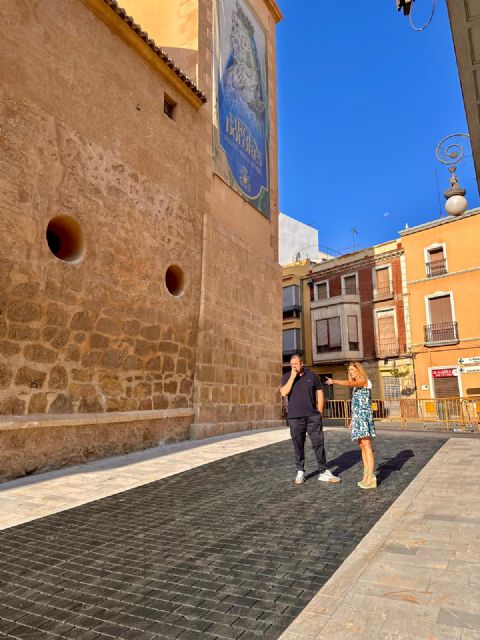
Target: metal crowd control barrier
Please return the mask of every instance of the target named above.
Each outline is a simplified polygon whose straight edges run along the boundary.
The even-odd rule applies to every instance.
[[[480,432],[480,396],[465,398],[458,397],[448,398],[424,399],[401,398],[395,399],[372,399],[372,409],[375,422],[384,422],[397,423],[403,428],[407,428],[407,423],[417,428],[441,427],[451,431]],[[351,400],[325,400],[324,417],[327,419],[337,421],[347,427],[351,417]]]

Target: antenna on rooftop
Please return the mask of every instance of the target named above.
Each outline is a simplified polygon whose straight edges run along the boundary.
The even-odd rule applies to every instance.
[[[357,228],[356,227],[352,227],[351,232],[352,230],[352,245],[353,251],[356,251],[357,248],[355,236],[359,233]]]

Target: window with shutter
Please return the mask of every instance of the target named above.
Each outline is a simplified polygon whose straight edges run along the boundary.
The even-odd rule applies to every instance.
[[[426,266],[427,272],[427,276],[430,277],[441,275],[447,273],[446,264],[446,258],[443,247],[437,247],[431,249],[427,251],[428,257],[428,261]]]
[[[383,286],[389,283],[389,269],[390,268],[386,267],[385,268],[381,268],[376,270],[377,284],[379,286]]]
[[[329,332],[329,343],[332,350],[341,350],[341,334],[340,317],[335,317],[328,320]]]
[[[451,398],[459,396],[459,390],[458,379],[455,375],[451,377],[439,378],[433,378],[435,398]]]
[[[384,267],[382,268],[376,269],[375,276],[376,276],[376,280],[374,292],[374,299],[385,299],[391,297],[392,289],[392,284],[390,280],[390,271],[389,267]]]
[[[325,347],[328,346],[328,320],[319,320],[316,322],[317,344],[317,350],[320,351]]]
[[[440,261],[444,259],[444,252],[443,247],[439,247],[434,249],[429,250],[429,254],[430,262],[436,262]]]
[[[289,329],[283,331],[283,354],[284,358],[289,357],[292,355],[301,351],[300,329]]]
[[[355,275],[346,276],[344,279],[344,294],[357,294],[356,276]]]
[[[439,324],[452,322],[452,317],[451,300],[450,295],[436,297],[429,299],[431,324],[435,325]]]
[[[450,294],[429,299],[430,323],[426,328],[426,342],[439,342],[457,339],[456,323],[453,322],[453,317]]]
[[[394,319],[393,315],[384,315],[378,317],[378,329],[379,337],[381,341],[386,341],[391,340],[395,338],[395,330]]]
[[[324,353],[332,351],[341,351],[341,337],[340,318],[338,317],[317,320],[316,325],[317,347],[317,353]]]
[[[328,297],[328,287],[327,282],[322,282],[317,285],[317,300],[321,300],[329,298]]]
[[[380,357],[386,357],[394,355],[398,352],[398,342],[395,331],[395,319],[392,312],[377,313],[377,355]]]
[[[348,338],[349,344],[349,350],[356,351],[360,350],[359,349],[358,324],[358,320],[357,316],[353,316],[349,315],[347,318]]]
[[[293,309],[300,308],[300,287],[297,285],[289,285],[291,286],[284,287],[282,291],[283,297],[283,311],[285,312]]]

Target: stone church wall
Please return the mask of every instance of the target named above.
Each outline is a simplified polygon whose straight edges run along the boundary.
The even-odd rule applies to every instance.
[[[0,6],[0,479],[144,447],[164,441],[193,437],[269,424],[280,415],[276,389],[280,367],[280,270],[275,260],[276,209],[271,222],[262,221],[267,249],[259,252],[259,233],[225,224],[215,213],[211,148],[212,134],[211,105],[201,105],[176,78],[158,72],[149,50],[144,54],[109,23],[111,8],[101,0],[32,3],[22,0]],[[47,231],[56,219],[76,226],[73,235],[78,251],[65,260],[55,256],[47,244]],[[203,0],[200,7],[200,87],[209,95],[212,76],[205,72],[213,14]],[[174,120],[164,113],[164,94],[176,103]],[[166,288],[173,265],[173,295]]]

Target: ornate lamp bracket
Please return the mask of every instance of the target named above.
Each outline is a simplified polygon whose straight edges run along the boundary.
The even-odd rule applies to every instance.
[[[446,199],[446,210],[451,215],[460,215],[465,212],[468,203],[465,198],[466,190],[461,187],[455,173],[457,169],[457,164],[461,161],[465,154],[465,150],[463,144],[465,144],[465,139],[470,139],[470,135],[463,133],[455,133],[447,136],[440,141],[436,148],[436,156],[439,162],[449,166],[450,178],[450,188],[443,193]],[[462,140],[455,143],[455,138]]]

